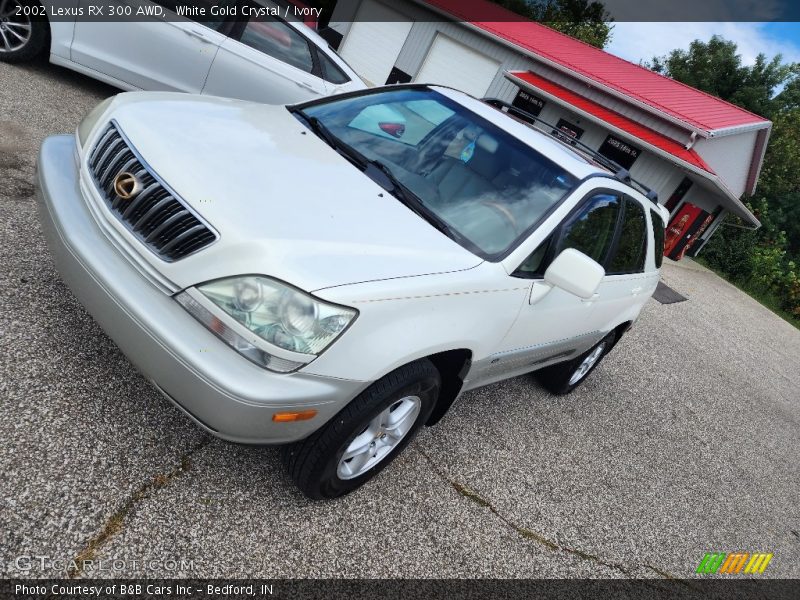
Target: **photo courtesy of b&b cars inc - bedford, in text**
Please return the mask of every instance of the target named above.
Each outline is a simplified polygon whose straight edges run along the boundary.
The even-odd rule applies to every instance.
[[[511,598],[794,599],[800,595],[800,6],[790,1],[481,0],[0,0],[0,600],[411,599]]]

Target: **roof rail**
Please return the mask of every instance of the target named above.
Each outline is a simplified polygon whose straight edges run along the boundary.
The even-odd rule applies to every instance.
[[[599,165],[611,171],[616,179],[632,187],[641,193],[653,203],[658,204],[658,196],[656,192],[630,176],[630,172],[615,161],[603,155],[576,139],[567,142],[558,134],[559,128],[544,120],[505,101],[495,98],[486,97],[482,99],[483,102],[505,113],[509,113],[529,122],[531,126],[536,122],[546,126],[550,132],[537,128],[537,131],[548,134],[567,147],[586,156]]]

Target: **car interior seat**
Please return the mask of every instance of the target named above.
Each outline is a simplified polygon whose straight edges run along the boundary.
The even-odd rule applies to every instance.
[[[441,161],[426,178],[437,187],[441,203],[447,204],[457,200],[476,198],[484,194],[494,193],[498,191],[492,181],[500,172],[502,165],[498,152],[498,141],[487,134],[483,134],[476,139],[474,153],[467,162],[448,156]]]

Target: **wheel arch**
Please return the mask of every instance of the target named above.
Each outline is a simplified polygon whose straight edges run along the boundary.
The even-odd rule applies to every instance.
[[[615,336],[612,346],[612,348],[617,344],[625,333],[631,328],[633,324],[633,320],[629,320],[620,324],[613,329]]]
[[[442,387],[434,409],[426,422],[427,427],[437,423],[444,416],[461,393],[463,383],[472,361],[473,352],[465,348],[442,351],[425,357],[432,362],[439,372],[442,382]]]

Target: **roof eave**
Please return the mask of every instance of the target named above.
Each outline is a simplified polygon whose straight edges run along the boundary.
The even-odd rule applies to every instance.
[[[709,138],[716,138],[744,133],[754,131],[771,128],[772,122],[767,120],[746,124],[711,130],[709,133]]]
[[[717,174],[701,168],[674,155],[669,152],[614,125],[589,112],[567,103],[559,97],[539,88],[536,88],[538,93],[559,104],[569,106],[570,110],[593,122],[601,122],[603,126],[613,132],[626,138],[631,138],[654,154],[658,155],[688,171],[693,173],[709,181],[733,204],[733,208],[727,207],[730,211],[751,223],[756,227],[760,227],[761,223],[733,193],[722,181]],[[513,75],[513,73],[508,73],[511,79],[518,81],[521,85],[532,85]]]

